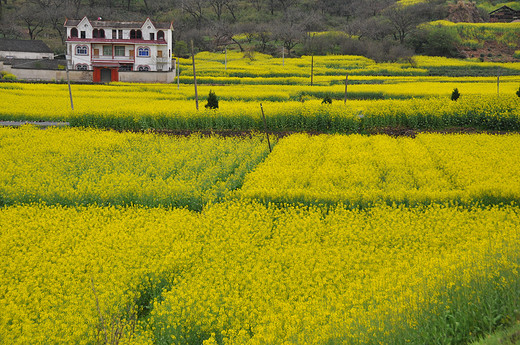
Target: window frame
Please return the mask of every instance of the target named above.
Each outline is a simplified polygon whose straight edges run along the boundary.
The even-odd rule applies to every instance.
[[[149,58],[151,55],[151,49],[148,47],[142,46],[137,48],[137,57],[144,58]],[[146,52],[146,55],[143,54]]]
[[[75,50],[75,55],[78,56],[88,56],[89,54],[89,47],[86,45],[76,45]]]
[[[126,47],[124,46],[119,46],[115,45],[114,48],[114,57],[125,57],[126,55]],[[120,51],[122,47],[123,51],[123,55],[120,55],[121,51]]]
[[[103,56],[112,56],[113,52],[112,46],[108,45],[103,45]],[[109,54],[105,54],[109,49],[110,53]]]

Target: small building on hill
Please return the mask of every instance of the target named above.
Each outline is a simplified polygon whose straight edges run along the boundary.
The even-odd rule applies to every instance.
[[[0,58],[5,59],[33,59],[37,60],[44,59],[53,59],[54,55],[53,51],[42,41],[38,40],[29,40],[7,39],[0,39]]]
[[[516,20],[520,20],[520,11],[517,11],[507,6],[503,6],[489,13],[490,21],[491,22],[495,22],[508,23],[512,22]]]
[[[148,18],[142,22],[123,22],[99,20],[90,20],[86,17],[78,20],[68,18],[64,24],[66,31],[67,58],[69,70],[92,71],[94,82],[126,81],[131,82],[172,82],[175,75],[174,66],[172,59],[172,34],[173,28],[172,23],[163,23],[153,22]]]

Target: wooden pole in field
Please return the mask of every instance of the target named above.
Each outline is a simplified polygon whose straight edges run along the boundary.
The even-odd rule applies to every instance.
[[[497,77],[497,97],[499,97],[500,83],[500,75],[498,72]]]
[[[313,86],[313,69],[314,59],[314,55],[312,55],[311,60],[311,86]]]
[[[270,143],[269,136],[267,130],[267,125],[265,116],[262,104],[260,103],[261,110],[263,118],[265,132],[267,139],[269,150],[271,153],[272,151]]]
[[[176,60],[177,77],[177,88],[179,91],[180,85],[180,62],[178,57]]]
[[[346,104],[347,98],[347,94],[348,78],[348,74],[346,74],[345,85],[345,91],[344,100],[344,104]]]
[[[195,95],[196,109],[199,110],[198,97],[197,84],[196,75],[195,60],[194,55],[194,51],[193,40],[191,40],[191,44],[192,62],[193,67],[194,85]]]
[[[68,86],[69,95],[70,99],[71,106],[72,112],[74,109],[73,100],[71,90],[70,78],[69,75],[68,60],[66,60],[66,71]]]

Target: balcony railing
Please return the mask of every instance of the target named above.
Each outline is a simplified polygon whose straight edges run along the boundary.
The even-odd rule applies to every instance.
[[[131,62],[135,61],[135,57],[133,56],[121,56],[101,55],[94,55],[93,53],[92,57],[92,61],[95,62],[103,61],[114,62]]]
[[[168,63],[169,61],[168,57],[156,57],[156,62],[159,63]]]

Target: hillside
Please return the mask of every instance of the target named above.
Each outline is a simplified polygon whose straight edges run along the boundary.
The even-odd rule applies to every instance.
[[[66,18],[79,18],[84,16],[114,20],[142,20],[148,16],[155,21],[170,21],[174,23],[175,56],[188,56],[188,43],[193,40],[197,51],[220,51],[226,48],[242,51],[255,51],[281,57],[282,52],[287,56],[339,54],[362,55],[378,61],[394,61],[418,54],[452,57],[474,58],[486,61],[516,61],[513,56],[517,49],[518,27],[512,26],[501,29],[499,36],[494,36],[498,31],[484,29],[484,34],[478,37],[459,27],[450,28],[445,24],[437,25],[439,20],[486,22],[490,11],[504,5],[519,9],[516,3],[489,1],[457,2],[442,0],[349,0],[340,2],[329,0],[167,0],[54,0],[2,0],[0,4],[0,37],[28,39],[43,39],[58,55],[64,51],[64,32],[63,23]],[[423,24],[432,22],[437,24],[427,27]]]

